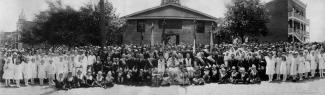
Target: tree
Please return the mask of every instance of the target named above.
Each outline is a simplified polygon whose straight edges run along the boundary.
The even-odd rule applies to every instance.
[[[226,13],[225,21],[226,29],[238,37],[240,37],[244,43],[244,37],[254,37],[262,35],[264,36],[267,35],[267,30],[266,23],[268,23],[268,14],[265,7],[261,2],[260,0],[232,0],[232,2],[231,4],[227,6],[228,11]]]
[[[30,31],[25,33],[22,36],[25,41],[22,41],[28,44],[45,43],[52,45],[65,45],[72,46],[95,45],[100,45],[103,39],[102,38],[100,22],[103,22],[104,24],[105,31],[115,31],[121,28],[120,24],[112,21],[120,21],[118,17],[115,13],[113,6],[110,2],[105,2],[104,11],[104,21],[101,21],[100,17],[100,13],[98,6],[94,6],[91,4],[87,4],[83,6],[78,10],[73,9],[69,6],[62,5],[61,1],[59,0],[53,2],[48,2],[49,10],[43,11],[36,15],[36,20],[35,18],[33,22],[37,24]],[[38,39],[33,39],[35,37]]]

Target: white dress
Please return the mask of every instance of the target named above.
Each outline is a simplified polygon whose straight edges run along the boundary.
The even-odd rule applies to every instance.
[[[23,64],[21,64],[23,68],[23,78],[26,79],[30,79],[32,76],[31,67],[30,66],[32,65],[28,65],[32,63],[29,61],[28,63],[24,62],[21,63]]]
[[[286,59],[287,59],[286,62],[286,72],[288,75],[291,74],[291,65],[293,60],[293,56],[291,54],[287,56]]]
[[[159,59],[158,62],[158,72],[160,73],[164,73],[165,71],[166,66],[165,68],[166,62],[163,60]]]
[[[325,69],[324,67],[325,59],[324,60],[325,57],[320,54],[318,57],[319,59],[319,69]]]
[[[46,65],[44,64],[45,62],[44,63],[45,60],[44,59],[40,59],[40,64],[38,66],[38,78],[40,78],[45,79],[46,77],[46,71],[45,68],[46,70]]]
[[[15,80],[19,80],[23,79],[23,71],[22,73],[23,69],[23,65],[21,64],[16,65],[18,64],[14,65],[14,78]]]
[[[275,68],[275,72],[276,74],[280,74],[280,70],[282,61],[280,57],[278,57],[274,60],[276,61]]]
[[[286,75],[287,73],[287,62],[285,61],[281,61],[280,68],[280,74],[282,74]]]
[[[266,74],[269,75],[275,74],[275,60],[272,58],[271,60],[267,55],[265,58],[267,64],[266,67]]]
[[[298,66],[298,73],[305,73],[305,67],[306,69],[305,64],[305,62],[304,57],[300,56],[301,57],[298,57],[299,62],[297,63],[299,63]]]
[[[311,55],[310,57],[311,61],[311,70],[316,70],[317,66],[316,60],[316,56]]]
[[[297,65],[300,63],[298,62],[300,62],[298,58],[292,58],[291,66],[290,71],[290,75],[297,75],[298,71]]]
[[[307,58],[309,57],[305,58],[305,73],[308,72],[312,71],[311,70],[311,66],[309,58]]]
[[[2,77],[4,78],[2,79],[13,79],[14,69],[14,65],[12,59],[12,57],[8,57],[6,60],[6,61],[3,68],[4,72]]]

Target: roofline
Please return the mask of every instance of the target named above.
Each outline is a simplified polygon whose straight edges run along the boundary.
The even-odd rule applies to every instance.
[[[192,20],[196,20],[211,21],[218,21],[218,19],[205,19],[190,17],[184,17],[170,16],[160,16],[152,17],[154,16],[147,17],[143,16],[145,17],[132,17],[126,18],[124,19],[129,20],[144,19],[177,19]]]
[[[167,5],[162,5],[150,8],[140,11],[121,17],[127,19],[128,18],[135,15],[149,11],[160,8],[168,6],[173,6],[181,8],[194,12],[202,15],[205,16],[210,17],[208,18],[219,19],[215,17],[199,11],[180,5],[174,4],[165,4]]]

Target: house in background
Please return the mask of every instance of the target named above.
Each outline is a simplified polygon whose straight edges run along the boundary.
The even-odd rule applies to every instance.
[[[186,44],[193,44],[195,37],[197,44],[210,44],[210,39],[212,28],[218,24],[218,18],[209,15],[187,7],[182,5],[179,0],[162,0],[160,6],[155,7],[151,8],[128,15],[123,17],[126,21],[126,29],[123,36],[123,43],[128,44],[151,44],[155,43],[178,44],[183,43]]]

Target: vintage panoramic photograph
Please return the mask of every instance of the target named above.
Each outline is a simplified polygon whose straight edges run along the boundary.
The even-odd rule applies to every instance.
[[[325,95],[325,0],[0,0],[0,95]]]

